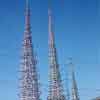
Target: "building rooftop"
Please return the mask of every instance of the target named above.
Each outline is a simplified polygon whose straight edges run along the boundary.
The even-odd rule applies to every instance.
[[[100,96],[98,97],[97,97],[91,100],[100,100]]]

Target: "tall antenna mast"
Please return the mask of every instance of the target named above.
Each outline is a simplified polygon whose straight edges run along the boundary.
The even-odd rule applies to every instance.
[[[51,0],[49,0],[48,16],[49,20],[48,18],[49,22],[49,92],[48,90],[49,94],[48,95],[47,100],[65,100],[65,97],[63,93],[63,89],[61,81],[61,77],[58,63],[57,54],[56,48],[55,45],[54,32],[53,28],[53,24],[52,15],[53,17],[52,13],[51,4]]]
[[[19,99],[22,100],[39,100],[40,98],[39,89],[38,82],[38,78],[36,64],[36,60],[33,49],[32,40],[31,28],[30,25],[31,27],[30,22],[30,0],[26,0],[26,4],[25,17],[25,29],[23,42],[22,47],[22,52],[20,72],[20,90]]]

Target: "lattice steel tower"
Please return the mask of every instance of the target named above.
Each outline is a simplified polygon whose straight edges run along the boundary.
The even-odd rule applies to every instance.
[[[19,99],[22,100],[39,100],[40,98],[39,91],[38,82],[38,78],[36,64],[36,58],[34,54],[32,42],[31,26],[30,23],[30,0],[26,0],[26,4],[25,17],[25,28],[24,37],[22,45],[22,54],[21,61],[20,76],[20,83],[19,87],[20,87]]]
[[[70,62],[70,64],[72,75],[72,100],[80,100],[79,97],[77,85],[75,77],[74,66],[72,62]]]
[[[48,93],[49,91],[48,95],[47,100],[65,100],[65,97],[63,91],[63,87],[61,81],[61,77],[58,63],[57,58],[57,54],[55,45],[54,32],[53,27],[54,29],[53,25],[52,12],[51,8],[51,4],[50,3],[48,11],[49,23],[49,89]]]

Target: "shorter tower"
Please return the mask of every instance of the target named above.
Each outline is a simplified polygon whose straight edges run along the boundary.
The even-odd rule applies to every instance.
[[[64,71],[66,72],[65,75],[65,80],[66,86],[65,84],[66,88],[66,99],[69,100],[70,100],[70,96],[69,85],[69,71],[67,68],[69,67],[65,68],[68,70]],[[67,63],[67,67],[69,64],[70,63]]]
[[[71,69],[72,81],[72,100],[80,100],[79,97],[77,85],[75,77],[74,67],[74,63],[73,65],[72,61],[70,61],[69,66],[70,64]],[[73,59],[69,59],[71,60]]]

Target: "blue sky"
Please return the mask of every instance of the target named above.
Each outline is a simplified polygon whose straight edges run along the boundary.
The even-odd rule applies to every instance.
[[[73,57],[73,63],[75,64],[76,76],[77,84],[78,82],[79,93],[81,100],[90,100],[90,99],[100,95],[100,91],[96,91],[96,89],[100,89],[100,82],[99,78],[100,74],[100,44],[99,46],[100,40],[100,1],[98,0],[53,0],[53,4],[55,21],[55,37],[57,50],[58,54],[58,58],[62,73],[62,79],[65,79],[65,77],[69,77],[70,79],[71,74],[70,76],[69,68],[66,64],[67,58],[71,56]],[[18,79],[19,75],[18,72],[20,64],[21,58],[20,60],[21,50],[21,45],[23,37],[24,27],[24,16],[25,0],[0,0],[0,55],[0,99],[3,100],[18,100],[17,93],[18,95]],[[39,71],[40,77],[42,95],[41,97],[46,100],[47,92],[48,76],[47,78],[48,72],[48,12],[48,1],[46,0],[31,0],[31,22],[33,39],[34,49],[37,54],[38,58],[38,66],[37,66]],[[70,88],[71,86],[71,80],[69,79]],[[66,71],[69,75],[65,76]],[[62,82],[65,84],[65,81]]]

